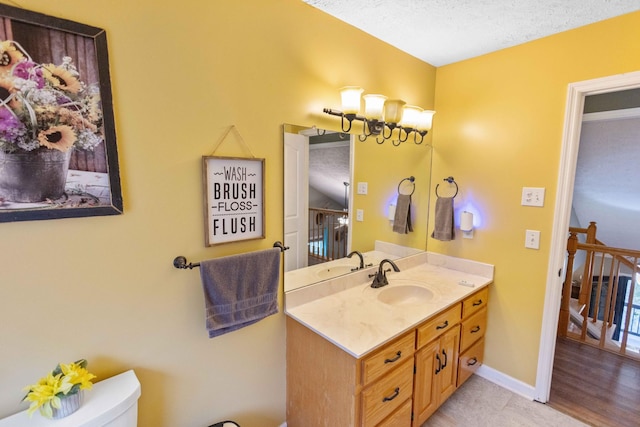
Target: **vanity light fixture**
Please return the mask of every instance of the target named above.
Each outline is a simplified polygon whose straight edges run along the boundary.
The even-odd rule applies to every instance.
[[[392,144],[396,146],[408,140],[412,133],[414,144],[421,144],[424,137],[432,127],[433,116],[436,112],[432,110],[424,110],[418,106],[407,105],[404,101],[396,99],[388,100],[386,96],[378,94],[367,94],[362,97],[363,89],[354,85],[341,88],[342,111],[328,108],[322,111],[328,114],[341,117],[342,131],[346,133],[350,132],[354,120],[363,122],[363,132],[359,137],[360,141],[365,141],[368,136],[376,136],[376,143],[381,144],[388,139],[392,139]],[[360,115],[361,98],[364,99],[364,115]],[[397,138],[394,138],[394,129],[398,129]]]

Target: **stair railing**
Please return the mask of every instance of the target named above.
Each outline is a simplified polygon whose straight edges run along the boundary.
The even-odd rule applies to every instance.
[[[633,304],[633,299],[640,256],[640,251],[606,246],[596,238],[596,224],[592,221],[587,229],[570,227],[567,245],[567,271],[563,287],[558,330],[559,336],[566,337],[613,352],[640,358],[640,341],[635,339],[639,310]],[[584,264],[575,268],[578,253],[584,253]],[[629,335],[633,335],[634,345],[629,347]],[[584,234],[585,243],[580,242],[578,236]],[[624,289],[619,289],[620,283],[628,283]],[[577,275],[582,280],[574,280]]]

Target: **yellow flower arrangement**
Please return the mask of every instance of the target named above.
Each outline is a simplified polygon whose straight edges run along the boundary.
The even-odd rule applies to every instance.
[[[24,388],[28,392],[23,400],[31,402],[28,412],[30,416],[38,409],[43,416],[48,418],[52,418],[53,412],[53,408],[60,408],[61,403],[60,399],[77,393],[81,390],[92,388],[92,381],[96,376],[86,371],[87,362],[84,358],[75,362],[68,364],[59,364],[54,370],[38,381],[38,383]]]

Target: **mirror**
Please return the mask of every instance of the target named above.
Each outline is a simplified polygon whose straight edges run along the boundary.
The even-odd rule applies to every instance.
[[[283,128],[284,150],[284,244],[290,248],[284,254],[285,275],[284,280],[284,292],[348,273],[360,265],[359,257],[345,258],[352,250],[363,254],[365,265],[376,265],[384,258],[394,259],[426,250],[432,148],[426,142],[420,145],[404,143],[394,147],[390,142],[378,144],[373,136],[362,142],[354,135],[307,126],[285,124]],[[411,192],[411,220],[414,230],[406,234],[394,233],[389,211],[395,207],[399,191],[406,194]],[[411,175],[416,178],[413,184],[408,179]]]

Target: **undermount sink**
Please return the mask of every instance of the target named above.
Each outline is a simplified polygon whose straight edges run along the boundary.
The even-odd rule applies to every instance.
[[[405,305],[416,305],[428,302],[434,298],[434,293],[430,290],[424,287],[416,285],[399,285],[397,286],[389,287],[381,290],[377,297],[380,302],[390,305],[398,306]]]
[[[324,268],[316,272],[317,276],[323,279],[335,277],[355,271],[356,267],[351,266],[347,265],[340,265],[331,267],[327,268]]]

